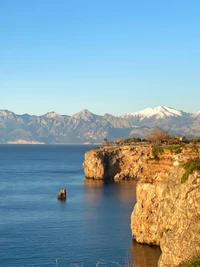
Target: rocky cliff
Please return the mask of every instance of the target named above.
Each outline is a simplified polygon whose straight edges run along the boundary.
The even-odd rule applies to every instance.
[[[154,159],[152,153],[152,147],[149,145],[125,145],[123,146],[119,146],[103,147],[94,149],[86,152],[83,166],[86,178],[99,179],[104,179],[125,180],[133,179],[147,181],[151,181],[154,176],[159,176],[161,180],[166,180],[166,176],[169,170],[173,164],[173,156],[168,150],[164,150],[161,157],[159,161]]]
[[[157,154],[153,153],[152,147],[147,145],[128,145],[130,146],[110,147],[106,147],[88,151],[85,156],[84,167],[86,177],[90,178],[99,179],[114,178],[115,180],[124,179],[135,179],[138,181],[136,190],[137,194],[137,203],[131,216],[131,223],[132,235],[138,242],[160,246],[162,251],[158,266],[161,267],[169,267],[178,266],[182,261],[195,256],[200,255],[200,171],[193,171],[185,182],[181,183],[181,179],[186,170],[182,166],[191,159],[200,157],[200,147],[188,145],[183,147],[164,147]]]
[[[176,166],[171,169],[165,183],[158,181],[152,181],[152,183],[147,183],[139,182],[136,189],[137,199],[137,203],[134,208],[131,218],[131,224],[132,234],[138,242],[161,246],[162,254],[158,266],[165,267],[177,266],[182,262],[186,260],[200,255],[200,183],[200,176],[198,171],[190,175],[185,183],[181,183],[181,178],[185,171],[181,166]]]

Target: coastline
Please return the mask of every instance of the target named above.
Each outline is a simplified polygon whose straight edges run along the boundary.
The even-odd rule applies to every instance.
[[[117,181],[124,180],[133,180],[137,181],[136,192],[137,202],[131,216],[131,224],[132,236],[140,243],[159,246],[162,252],[158,265],[160,267],[174,267],[179,265],[189,259],[200,256],[200,239],[196,238],[199,234],[200,230],[199,212],[200,190],[200,144],[189,143],[191,144],[154,146],[150,145],[133,145],[105,146],[85,152],[85,159],[83,165],[86,178],[100,180],[113,180]],[[182,180],[186,172],[185,164],[192,164],[196,169],[188,173],[187,179]]]

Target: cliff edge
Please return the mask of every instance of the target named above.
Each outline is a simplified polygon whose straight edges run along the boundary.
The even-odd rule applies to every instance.
[[[125,145],[121,146],[102,147],[91,150],[85,153],[85,159],[83,165],[86,178],[99,179],[129,180],[140,180],[151,181],[155,175],[161,175],[163,180],[166,180],[166,175],[173,164],[173,156],[168,150],[164,150],[161,157],[159,161],[154,159],[154,157],[152,154],[152,146],[148,145]]]

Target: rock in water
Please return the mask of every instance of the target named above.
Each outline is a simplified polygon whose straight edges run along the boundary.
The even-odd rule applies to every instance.
[[[61,189],[58,194],[57,196],[59,198],[57,199],[64,200],[66,199],[66,189]]]

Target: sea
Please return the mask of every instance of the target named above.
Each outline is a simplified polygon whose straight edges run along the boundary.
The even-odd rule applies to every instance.
[[[78,267],[129,266],[135,262],[136,267],[156,267],[160,252],[159,248],[139,244],[132,238],[130,226],[130,217],[136,201],[135,190],[135,182],[129,181],[117,182],[85,179],[83,167],[84,155],[86,151],[92,149],[95,145],[13,145],[0,145],[0,267],[45,267],[61,267],[74,266]],[[58,201],[57,194],[64,187],[67,192],[67,201]]]

